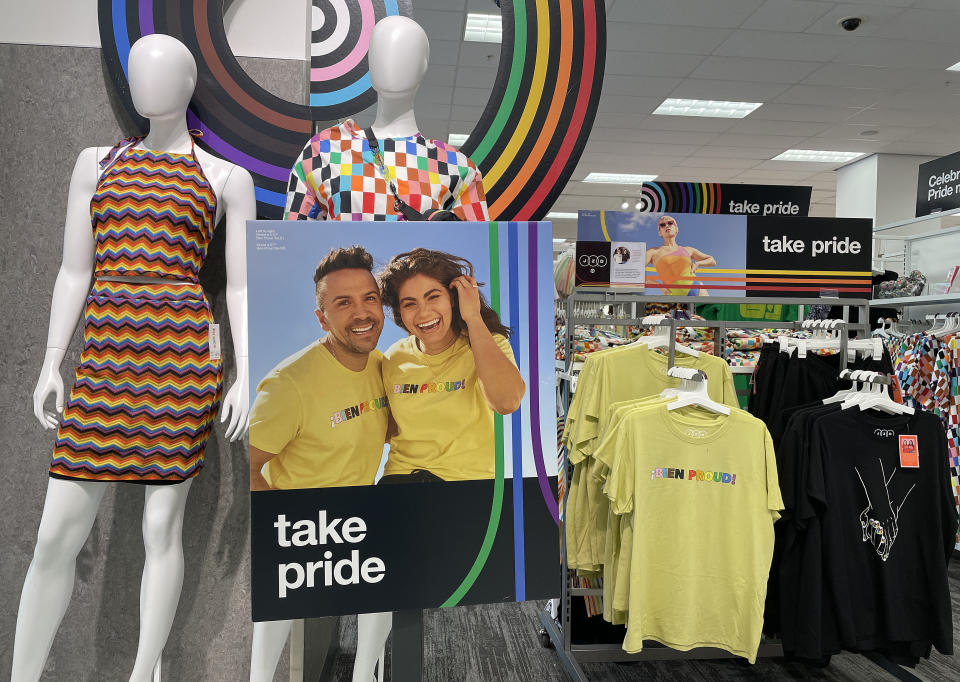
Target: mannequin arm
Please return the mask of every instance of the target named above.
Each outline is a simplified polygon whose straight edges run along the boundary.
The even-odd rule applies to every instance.
[[[56,428],[59,414],[63,409],[64,387],[60,372],[60,366],[83,310],[94,266],[95,243],[90,218],[90,201],[95,190],[98,176],[98,148],[87,148],[78,156],[69,186],[64,235],[62,260],[53,291],[45,356],[33,397],[35,415],[45,429]],[[44,403],[52,391],[56,396],[56,412],[44,412]]]
[[[222,196],[226,209],[226,235],[225,254],[227,277],[226,293],[228,314],[230,320],[237,372],[236,379],[227,393],[223,407],[221,421],[228,422],[226,436],[232,442],[246,434],[249,421],[249,372],[247,328],[246,239],[246,222],[256,218],[253,180],[248,171],[239,167],[234,167],[224,186]]]

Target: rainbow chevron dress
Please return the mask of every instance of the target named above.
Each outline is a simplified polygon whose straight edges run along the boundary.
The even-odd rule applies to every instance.
[[[220,401],[222,390],[222,363],[211,358],[207,336],[212,312],[197,278],[215,228],[216,197],[194,154],[175,154],[134,149],[140,138],[131,138],[116,145],[100,163],[102,174],[91,202],[92,226],[96,243],[95,282],[85,304],[83,346],[75,384],[71,389],[57,433],[50,475],[57,478],[154,484],[177,483],[195,475],[203,465],[204,450]],[[165,278],[148,284],[98,279],[116,275]]]

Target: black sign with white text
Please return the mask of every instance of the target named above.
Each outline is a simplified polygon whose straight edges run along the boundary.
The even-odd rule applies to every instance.
[[[960,208],[960,152],[951,154],[920,165],[918,172],[917,199],[915,216],[920,217],[936,212]]]
[[[509,511],[512,507],[512,486],[508,480],[502,492],[502,508],[491,514],[491,500],[497,501],[494,480],[481,480],[296,490],[251,492],[251,533],[256,552],[251,555],[253,620],[258,621],[511,601],[516,601],[514,529]],[[555,524],[544,506],[522,518],[526,533],[523,558],[527,574],[539,577],[525,585],[526,600],[554,598],[560,591]],[[541,493],[536,477],[523,479],[525,498],[534,499]],[[485,546],[484,540],[491,523],[496,523],[492,544]],[[555,490],[556,477],[548,480]]]
[[[746,296],[790,296],[802,298],[836,297],[870,298],[870,286],[872,221],[867,219],[807,218],[768,218],[747,218],[746,266],[750,285]]]

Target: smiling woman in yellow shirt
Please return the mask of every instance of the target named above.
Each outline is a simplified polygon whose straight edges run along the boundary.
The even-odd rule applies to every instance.
[[[388,348],[381,369],[384,387],[397,428],[384,471],[384,482],[404,482],[408,480],[465,480],[488,479],[494,477],[494,412],[507,415],[518,409],[526,389],[508,341],[509,330],[481,296],[471,262],[446,253],[420,248],[395,256],[380,275],[383,303],[392,310],[395,323],[411,334]]]

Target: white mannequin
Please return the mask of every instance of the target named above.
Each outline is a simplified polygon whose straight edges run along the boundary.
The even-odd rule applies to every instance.
[[[18,614],[12,669],[13,682],[31,682],[39,679],[73,589],[76,556],[86,541],[108,482],[50,478],[34,555],[26,576]],[[53,293],[46,353],[33,397],[35,415],[46,429],[55,428],[64,403],[64,384],[58,370],[83,310],[94,268],[95,246],[89,206],[100,176],[99,162],[110,149],[89,147],[79,154],[70,183],[64,237],[63,257]],[[185,503],[192,479],[174,485],[146,486],[142,527],[146,555],[140,595],[140,638],[130,681],[145,682],[151,679],[172,625],[183,581],[183,553],[181,535]],[[237,375],[223,402],[221,422],[227,422],[226,438],[234,442],[246,432],[248,417],[248,359],[246,325],[245,223],[255,217],[254,187],[249,172],[196,147],[195,154],[217,198],[217,220],[226,215],[227,310],[231,320]],[[197,81],[197,67],[187,47],[172,37],[158,34],[142,37],[131,48],[128,66],[132,99],[138,112],[150,121],[150,131],[138,148],[190,154],[191,146],[185,115]],[[52,392],[56,397],[56,413],[44,410],[44,403]],[[130,278],[126,281],[142,281],[146,278]]]
[[[402,16],[388,16],[377,22],[372,30],[368,52],[368,62],[372,86],[378,95],[377,115],[372,127],[378,139],[410,136],[419,132],[414,110],[415,96],[428,67],[429,57],[429,41],[423,28],[413,20]],[[358,614],[358,642],[352,682],[371,682],[378,660],[382,661],[385,643],[392,624],[392,612]],[[255,623],[251,660],[251,682],[272,682],[276,666],[288,637],[292,620]],[[378,678],[384,679],[382,664]]]

